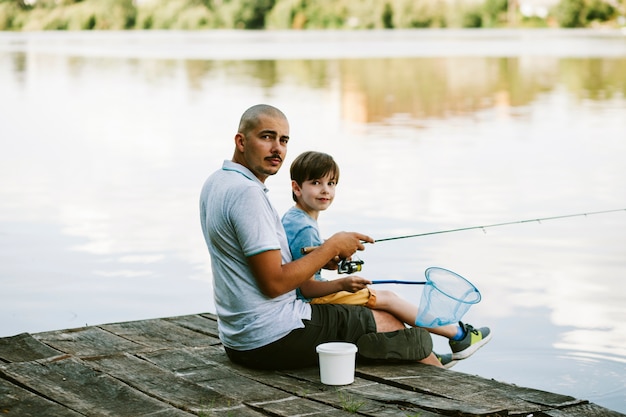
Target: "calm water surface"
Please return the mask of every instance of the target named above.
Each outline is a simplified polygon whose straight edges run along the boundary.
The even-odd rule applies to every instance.
[[[140,319],[213,311],[210,263],[199,227],[198,194],[204,179],[232,154],[232,140],[241,111],[253,104],[266,101],[283,109],[292,123],[289,162],[300,152],[311,149],[333,153],[343,169],[335,205],[320,217],[323,234],[355,229],[379,238],[562,215],[626,208],[626,37],[618,32],[417,31],[413,32],[199,33],[72,33],[0,34],[0,336]],[[494,340],[472,358],[458,364],[455,370],[586,399],[626,413],[626,211],[379,242],[358,255],[365,263],[361,276],[420,281],[427,266],[442,266],[464,275],[478,286],[484,299],[464,317],[470,323],[492,327]],[[287,168],[267,182],[274,203],[282,213],[291,205]],[[420,288],[387,286],[418,302]],[[447,351],[445,340],[435,339],[436,350]]]

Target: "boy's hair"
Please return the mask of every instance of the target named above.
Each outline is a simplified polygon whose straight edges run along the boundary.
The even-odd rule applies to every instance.
[[[294,180],[300,187],[306,180],[319,179],[329,174],[338,184],[340,172],[339,167],[331,156],[325,153],[312,151],[308,151],[297,156],[290,166],[290,172],[291,180]],[[297,202],[297,196],[292,192],[292,199]]]

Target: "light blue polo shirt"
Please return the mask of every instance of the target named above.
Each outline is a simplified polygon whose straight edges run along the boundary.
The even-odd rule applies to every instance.
[[[267,196],[268,189],[254,175],[250,170],[239,164],[226,160],[221,169],[212,174],[206,181],[200,194],[200,217],[202,229],[211,259],[214,293],[220,339],[224,345],[236,350],[248,350],[264,346],[285,336],[294,329],[304,327],[302,320],[311,318],[311,306],[297,298],[294,290],[273,299],[262,294],[245,258],[270,250],[280,249],[283,263],[291,262],[292,258],[280,217]]]

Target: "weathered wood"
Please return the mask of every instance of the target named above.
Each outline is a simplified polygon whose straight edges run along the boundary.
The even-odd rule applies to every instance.
[[[31,391],[65,406],[77,412],[88,415],[111,416],[119,417],[126,416],[132,417],[151,416],[158,414],[165,416],[189,416],[189,414],[152,398],[136,390],[108,375],[90,368],[80,359],[73,357],[64,357],[28,362],[24,362],[0,365],[0,373],[9,377]]]
[[[479,377],[457,372],[451,372],[433,367],[423,366],[419,364],[409,364],[401,367],[390,365],[380,365],[358,366],[357,374],[365,378],[406,389],[418,391],[475,405],[478,408],[470,413],[477,413],[482,406],[489,405],[491,409],[487,412],[496,412],[501,413],[507,409],[509,413],[522,415],[536,413],[540,411],[555,408],[560,408],[585,402],[572,397],[517,386]]]
[[[309,400],[301,396],[293,395],[282,390],[273,388],[269,385],[261,383],[242,375],[238,370],[245,374],[246,369],[235,366],[224,366],[225,353],[222,348],[211,347],[200,350],[196,349],[192,351],[188,349],[170,350],[166,352],[161,351],[142,355],[141,356],[154,363],[167,368],[183,378],[187,379],[217,392],[225,394],[237,401],[245,404],[252,409],[271,415],[317,415],[339,416],[344,414],[333,407],[319,402]],[[288,385],[293,385],[294,381],[290,380]],[[211,361],[217,357],[220,357],[218,361]],[[266,370],[262,374],[269,374]],[[271,373],[275,377],[280,377]],[[202,359],[198,360],[199,355]]]
[[[217,320],[211,316],[198,314],[200,315],[182,316],[174,317],[163,319],[165,320],[194,331],[208,335],[213,337],[219,339],[218,327]]]
[[[99,327],[114,334],[142,345],[149,346],[153,349],[158,348],[166,348],[174,346],[200,347],[220,344],[220,340],[216,337],[194,331],[173,323],[163,320],[144,320],[132,322],[104,325]]]
[[[42,343],[27,333],[23,333],[12,337],[0,338],[0,361],[5,362],[17,362],[37,360],[61,354],[62,352],[54,349],[49,346]]]
[[[41,333],[33,335],[38,340],[62,352],[78,356],[92,356],[112,354],[120,352],[128,352],[132,353],[148,349],[146,347],[110,333],[98,327],[87,327],[74,329]]]
[[[0,339],[0,413],[4,415],[68,417],[85,416],[132,416],[136,417],[229,416],[255,417],[268,416],[341,416],[356,415],[376,417],[407,416],[433,417],[444,416],[472,417],[529,416],[566,417],[599,416],[616,417],[624,415],[572,397],[513,385],[475,376],[414,363],[390,364],[358,363],[354,384],[335,387],[321,384],[318,367],[285,371],[265,371],[250,369],[231,363],[219,341],[216,316],[205,313],[194,315],[111,324],[35,334],[24,334]]]
[[[80,417],[81,414],[38,395],[30,392],[4,379],[0,378],[0,415],[27,417],[31,416],[36,417],[40,416],[53,417]]]
[[[594,404],[587,403],[585,404],[580,404],[562,409],[547,410],[544,414],[547,417],[617,417],[624,416],[624,414],[620,413],[598,406]]]
[[[232,397],[239,401],[259,402],[289,398],[290,394],[265,384],[259,383],[236,372],[234,368],[215,362],[210,359],[216,355],[224,355],[222,348],[205,348],[203,349],[180,349],[156,352],[140,355],[145,359],[179,376],[195,383]]]
[[[113,356],[98,357],[85,359],[89,366],[105,374],[109,375],[154,398],[183,410],[196,412],[213,408],[223,408],[231,406],[236,403],[235,399],[217,392],[209,388],[198,385],[163,369],[149,362],[127,354]]]

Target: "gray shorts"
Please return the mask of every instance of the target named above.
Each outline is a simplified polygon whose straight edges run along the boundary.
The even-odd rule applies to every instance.
[[[225,347],[226,353],[232,361],[248,367],[260,369],[291,369],[312,366],[318,364],[318,355],[315,349],[317,345],[327,342],[340,341],[355,343],[363,335],[376,332],[376,324],[371,310],[367,307],[350,305],[324,304],[320,305],[311,305],[312,311],[311,320],[302,320],[305,327],[291,331],[288,335],[272,343],[256,349],[245,351],[238,351]]]
[[[226,353],[232,361],[248,367],[260,369],[292,369],[318,365],[318,355],[315,347],[321,343],[342,341],[356,344],[359,350],[358,357],[362,359],[379,360],[420,360],[429,355],[432,350],[432,342],[429,332],[420,328],[412,328],[385,333],[376,333],[376,324],[371,309],[362,306],[331,304],[316,304],[312,306],[312,320],[303,320],[305,327],[291,331],[287,336],[260,348],[246,351],[238,351],[225,347]]]

